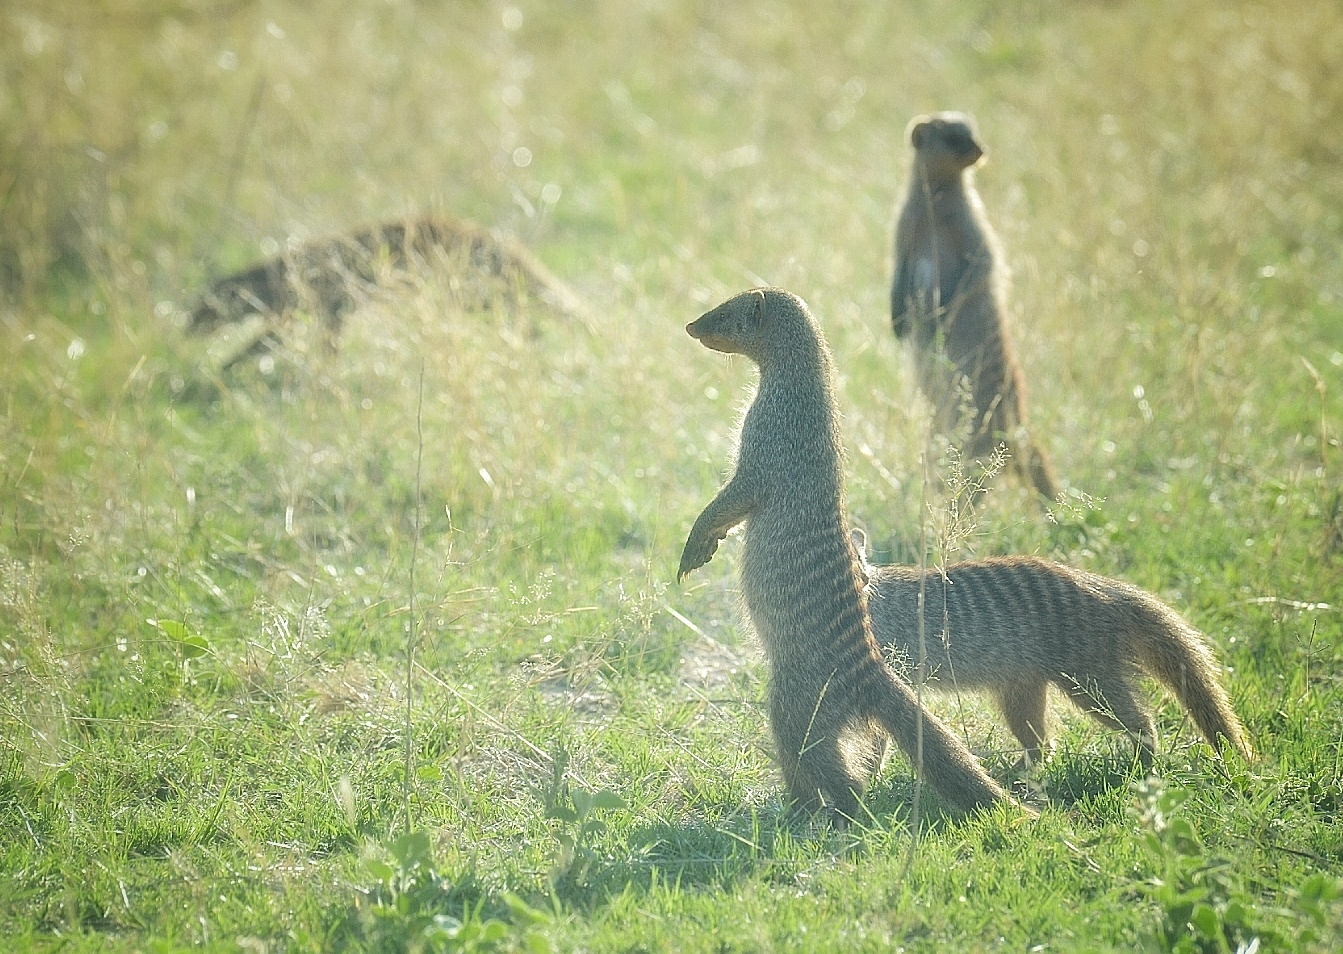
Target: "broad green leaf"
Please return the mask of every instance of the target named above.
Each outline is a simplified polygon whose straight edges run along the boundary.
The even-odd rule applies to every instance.
[[[196,658],[211,652],[209,642],[202,636],[198,634],[189,634],[177,640],[179,647],[185,658]]]
[[[207,639],[198,633],[194,633],[182,622],[175,620],[147,620],[151,624],[175,642],[185,658],[195,658],[210,652],[211,648]]]
[[[388,850],[404,872],[421,865],[427,865],[431,860],[431,844],[428,834],[420,829],[401,834],[389,843]]]
[[[389,883],[395,874],[395,869],[383,861],[376,859],[366,859],[363,864],[365,871],[373,878],[381,883],[385,884]]]
[[[185,624],[175,620],[158,620],[155,624],[159,630],[175,640],[182,640],[190,635],[190,631]]]
[[[593,807],[606,810],[622,810],[628,808],[626,801],[620,796],[614,792],[608,789],[604,789],[595,794],[593,801]]]
[[[511,892],[503,894],[503,899],[514,919],[531,923],[540,923],[549,920],[548,915],[543,911],[529,905],[521,897]]]
[[[1211,906],[1205,903],[1196,904],[1189,918],[1191,925],[1205,937],[1211,939],[1219,936],[1221,926],[1217,914]]]

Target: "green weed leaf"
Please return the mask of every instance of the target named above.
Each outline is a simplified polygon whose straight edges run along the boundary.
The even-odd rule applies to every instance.
[[[199,634],[189,634],[178,641],[179,648],[182,652],[185,658],[195,658],[209,653],[211,649],[207,640]]]
[[[431,844],[427,832],[416,830],[397,836],[388,846],[388,850],[403,872],[408,873],[420,867],[429,867],[431,863]]]
[[[628,808],[626,801],[616,793],[608,789],[603,789],[595,794],[592,801],[593,808],[601,810],[623,810]]]
[[[374,880],[383,885],[389,885],[394,877],[396,872],[392,866],[381,860],[374,858],[364,859],[363,866],[366,873]]]
[[[515,920],[520,922],[536,924],[548,921],[549,917],[547,913],[531,906],[516,894],[510,892],[503,894],[503,900]]]
[[[193,632],[182,622],[174,620],[151,620],[149,622],[176,643],[179,650],[186,659],[196,658],[211,652],[210,644],[204,636]]]
[[[155,625],[160,630],[174,640],[180,640],[186,638],[190,633],[189,629],[183,623],[173,620],[150,620],[151,625]]]
[[[547,817],[568,823],[576,822],[580,820],[580,815],[572,809],[562,804],[554,804],[547,810]]]
[[[1220,935],[1221,925],[1216,912],[1211,906],[1205,903],[1198,903],[1192,910],[1189,921],[1192,926],[1206,938],[1213,939]]]

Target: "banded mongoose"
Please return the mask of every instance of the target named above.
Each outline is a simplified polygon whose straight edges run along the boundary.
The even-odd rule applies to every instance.
[[[763,288],[740,294],[689,324],[686,332],[714,351],[745,354],[759,366],[759,386],[742,423],[735,472],[694,523],[680,560],[678,580],[710,560],[728,531],[746,521],[741,557],[743,599],[751,621],[764,647],[772,673],[768,689],[770,721],[789,797],[800,810],[815,811],[826,801],[843,818],[855,819],[874,759],[846,757],[846,741],[872,752],[871,740],[889,733],[946,804],[967,813],[1007,799],[1005,792],[987,775],[965,746],[937,719],[920,706],[910,688],[885,664],[871,629],[857,555],[846,526],[840,422],[834,393],[832,360],[817,323],[802,300],[779,288]]]
[[[1101,724],[1130,734],[1144,769],[1150,769],[1157,738],[1153,718],[1136,691],[1135,680],[1144,672],[1166,686],[1178,699],[1211,746],[1220,753],[1224,740],[1249,761],[1253,750],[1222,686],[1217,662],[1205,640],[1179,614],[1152,595],[1127,583],[1031,557],[1014,556],[953,563],[943,574],[929,569],[924,581],[925,669],[929,685],[946,692],[958,689],[988,690],[1023,748],[1025,764],[1039,761],[1047,745],[1046,698],[1050,683]],[[894,655],[898,670],[912,669],[918,658],[918,604],[920,568],[909,566],[873,566],[863,560],[873,630],[879,644]],[[854,530],[854,543],[862,558],[865,538]]]
[[[891,291],[891,314],[896,338],[911,340],[920,388],[933,407],[935,429],[948,437],[969,428],[961,451],[971,458],[987,458],[1001,442],[1007,444],[1010,467],[1047,499],[1057,499],[1060,490],[1048,457],[1026,435],[1025,379],[1011,347],[1006,300],[1006,276],[1002,253],[973,182],[973,169],[985,155],[971,118],[961,113],[945,112],[915,118],[909,126],[909,139],[914,150],[907,193],[898,216],[894,240],[894,274]],[[971,418],[963,418],[962,381],[968,389]]]
[[[508,305],[531,296],[563,315],[582,318],[586,311],[577,297],[521,244],[498,233],[441,217],[420,216],[363,228],[347,234],[308,241],[210,283],[190,311],[188,329],[194,332],[210,332],[223,323],[240,321],[252,313],[275,319],[301,307],[326,321],[331,330],[338,329],[344,314],[377,284],[382,268],[402,274],[412,269],[446,268],[452,288],[468,309],[487,309],[501,294]]]

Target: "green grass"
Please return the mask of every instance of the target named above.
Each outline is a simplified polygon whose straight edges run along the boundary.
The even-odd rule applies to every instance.
[[[1330,3],[913,4],[541,4],[46,2],[17,1],[0,14],[0,936],[16,950],[474,950],[1237,950],[1335,950],[1343,940],[1343,827],[1343,557],[1326,546],[1343,470],[1343,78],[1343,15]],[[1042,815],[949,819],[929,796],[911,853],[909,763],[896,756],[867,798],[871,825],[845,833],[785,820],[761,702],[766,672],[736,609],[734,543],[680,587],[673,577],[684,534],[723,476],[752,368],[699,348],[681,329],[708,306],[762,280],[798,291],[822,319],[842,376],[851,508],[882,560],[918,559],[924,413],[885,314],[890,229],[908,158],[902,131],[912,115],[941,107],[974,112],[992,154],[978,181],[1013,268],[1016,341],[1030,381],[1033,429],[1083,503],[1051,522],[1010,478],[998,481],[962,552],[1036,552],[1155,590],[1210,636],[1260,758],[1251,765],[1217,763],[1172,702],[1158,695],[1160,785],[1146,788],[1121,740],[1056,705],[1057,754],[1026,781]],[[201,343],[183,337],[175,317],[201,282],[274,246],[411,210],[434,209],[516,233],[593,305],[593,332],[536,310],[463,315],[435,277],[353,312],[334,354],[313,337],[268,373],[249,363],[217,390],[195,383]],[[932,701],[998,778],[1012,779],[1012,739],[978,699]],[[411,778],[406,786],[406,647],[414,632]]]

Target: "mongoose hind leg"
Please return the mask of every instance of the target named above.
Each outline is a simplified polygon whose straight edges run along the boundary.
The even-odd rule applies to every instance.
[[[1156,741],[1155,725],[1151,715],[1135,696],[1132,685],[1122,678],[1096,678],[1085,685],[1077,684],[1062,687],[1076,705],[1102,725],[1128,734],[1135,744],[1137,757],[1144,771],[1151,771]]]
[[[853,820],[860,818],[859,797],[865,789],[865,782],[850,767],[844,756],[840,742],[845,726],[840,706],[827,701],[825,686],[816,693],[790,693],[774,688],[771,692],[771,723],[788,793],[796,810],[814,814],[827,800],[839,816]],[[811,694],[820,697],[813,705],[797,705],[798,700],[807,699]]]
[[[889,743],[889,738],[885,730],[870,721],[866,721],[859,726],[859,731],[851,735],[848,747],[851,753],[850,760],[860,773],[869,779],[880,772],[884,765]]]
[[[1034,488],[1042,497],[1051,502],[1056,502],[1062,491],[1055,476],[1051,462],[1043,450],[1031,444],[1020,444],[1014,449],[1019,473],[1022,480]]]
[[[1048,684],[1043,680],[1011,683],[996,690],[998,704],[1011,730],[1023,748],[1023,767],[1027,768],[1040,762],[1048,747],[1045,717]]]

